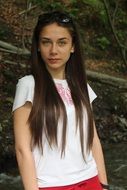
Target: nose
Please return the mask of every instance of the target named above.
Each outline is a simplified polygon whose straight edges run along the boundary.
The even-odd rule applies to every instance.
[[[53,43],[51,47],[50,52],[52,54],[57,54],[58,50],[57,48],[57,44],[55,43]]]

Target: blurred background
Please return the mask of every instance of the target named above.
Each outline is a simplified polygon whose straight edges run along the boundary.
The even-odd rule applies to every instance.
[[[127,0],[63,0],[59,1],[49,0],[0,0],[0,189],[5,190],[23,190],[17,167],[17,164],[15,156],[13,131],[12,112],[11,113],[16,84],[19,78],[20,78],[29,72],[29,63],[28,63],[30,52],[32,32],[39,15],[46,11],[55,10],[66,10],[76,19],[79,25],[79,29],[81,33],[85,55],[85,61],[87,72],[88,82],[94,90],[98,97],[93,104],[93,109],[98,133],[101,140],[104,152],[109,182],[111,186],[111,190],[127,190]]]

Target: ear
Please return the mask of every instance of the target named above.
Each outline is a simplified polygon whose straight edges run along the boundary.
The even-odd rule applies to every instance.
[[[71,51],[71,53],[74,53],[74,46],[73,44]]]
[[[74,47],[72,47],[71,52],[72,53],[74,53]]]

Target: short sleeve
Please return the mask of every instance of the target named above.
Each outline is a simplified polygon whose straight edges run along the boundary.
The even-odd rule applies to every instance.
[[[32,103],[33,103],[34,89],[35,82],[34,81],[34,77],[31,75],[27,75],[23,77],[24,78],[19,79],[17,84],[16,87],[16,91],[14,100],[13,105],[12,111],[13,111],[22,106],[28,101]]]
[[[97,96],[90,86],[91,85],[87,84],[88,91],[90,102],[91,104]]]

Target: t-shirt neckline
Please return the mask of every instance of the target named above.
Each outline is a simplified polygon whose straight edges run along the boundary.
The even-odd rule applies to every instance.
[[[53,79],[56,85],[59,84],[63,86],[63,87],[67,87],[68,85],[67,80],[65,79],[54,79],[56,78]]]

